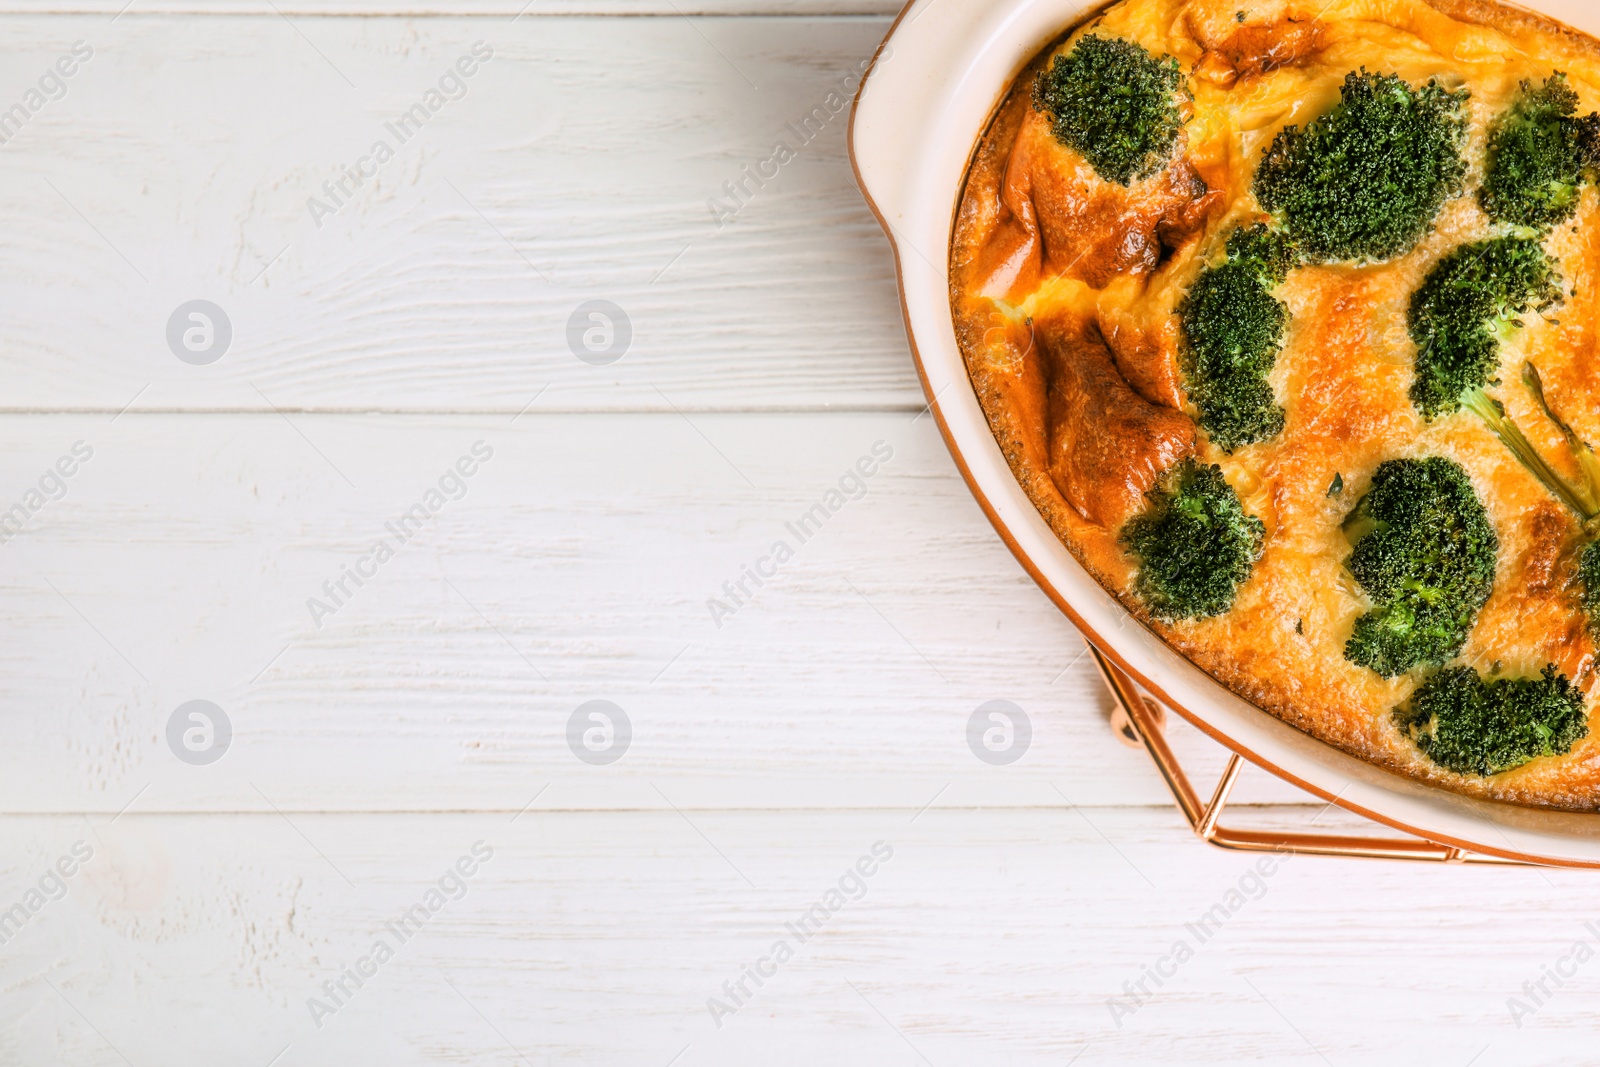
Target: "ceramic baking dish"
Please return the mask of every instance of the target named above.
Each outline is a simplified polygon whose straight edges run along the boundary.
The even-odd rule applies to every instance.
[[[1268,771],[1347,809],[1430,840],[1485,854],[1570,866],[1600,866],[1600,815],[1537,810],[1465,797],[1400,777],[1313,739],[1231,693],[1131,617],[1078,563],[1057,539],[1022,491],[993,438],[968,377],[953,329],[948,290],[948,256],[954,216],[971,153],[1002,98],[1023,66],[1045,45],[1102,5],[1077,0],[912,0],[895,21],[857,95],[850,126],[849,149],[860,187],[894,248],[904,318],[914,359],[934,416],[961,473],[1000,535],[1038,584],[1096,647],[1162,702],[1203,731]],[[1547,0],[1531,9],[1600,37],[1600,7],[1591,0]]]

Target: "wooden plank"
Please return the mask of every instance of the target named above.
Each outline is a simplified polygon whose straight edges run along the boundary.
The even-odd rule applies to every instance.
[[[844,151],[844,100],[887,25],[883,19],[329,19],[11,17],[0,72],[1,111],[27,93],[79,39],[93,54],[2,148],[0,360],[0,410],[250,410],[517,411],[542,389],[547,410],[918,408],[923,403],[905,348],[888,248],[853,183]],[[231,325],[231,342],[215,363],[191,366],[168,345],[169,319],[196,298],[218,305]],[[626,353],[608,366],[577,358],[588,319],[591,300],[611,301],[632,325]],[[744,173],[770,160],[780,139],[797,153],[759,188]],[[436,92],[463,56],[477,67],[453,101]],[[748,200],[718,217],[708,204],[742,181]],[[351,166],[377,175],[359,185],[333,186]],[[428,121],[402,130],[395,122],[416,106]],[[809,114],[817,133],[794,133]],[[396,154],[379,166],[379,141]]]
[[[800,1064],[823,1062],[923,1063],[1431,1063],[1584,1061],[1596,1021],[1585,965],[1517,1028],[1506,1000],[1584,943],[1595,949],[1584,873],[1294,858],[1261,872],[1258,858],[1208,849],[1188,839],[1170,811],[930,811],[913,821],[906,812],[621,813],[401,816],[124,816],[119,821],[13,816],[0,825],[0,899],[9,907],[79,840],[96,853],[0,952],[0,1054],[9,1063],[216,1065],[397,1063]],[[401,944],[389,929],[480,841],[492,854]],[[307,1002],[383,939],[398,951],[315,1025]],[[783,940],[796,951],[718,1025],[707,1005]],[[828,894],[864,855],[871,872],[830,912]],[[828,917],[803,944],[789,928],[816,906]],[[1108,1006],[1141,979],[1150,993],[1129,1013]]]
[[[450,416],[219,415],[15,416],[0,418],[0,519],[79,441],[94,453],[0,550],[8,639],[0,649],[0,729],[27,754],[0,785],[4,811],[117,811],[136,797],[139,810],[253,810],[263,791],[286,810],[517,809],[545,786],[540,805],[558,807],[802,807],[923,806],[941,789],[941,804],[1164,803],[1152,769],[1109,735],[1106,698],[1075,632],[1011,558],[954,472],[929,418],[904,415],[545,415],[536,410],[519,418]],[[235,730],[228,756],[211,767],[181,763],[165,732],[177,707],[198,698],[219,704]],[[615,701],[633,724],[627,757],[607,767],[582,763],[567,743],[568,717],[589,700]],[[1032,724],[1031,748],[1011,766],[983,763],[968,742],[968,719],[991,700],[1014,701]],[[476,445],[494,453],[468,480],[450,474]],[[447,476],[459,500],[427,496]],[[746,575],[755,567],[774,573],[759,587]],[[349,568],[376,574],[358,587]]]
[[[2,0],[0,15],[88,15],[121,19],[170,15],[194,16],[379,17],[425,17],[517,19],[567,15],[612,16],[658,15],[667,17],[692,16],[895,16],[900,8],[889,0],[679,0],[675,4],[656,0],[467,0],[461,3],[444,3],[439,0],[290,0],[276,5],[259,0],[124,0]]]

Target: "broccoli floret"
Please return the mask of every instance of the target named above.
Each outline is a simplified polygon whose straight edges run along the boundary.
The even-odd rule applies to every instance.
[[[1273,230],[1262,223],[1235,230],[1225,244],[1228,261],[1249,264],[1264,283],[1270,287],[1282,283],[1297,261],[1297,252],[1291,240],[1282,232]]]
[[[1279,133],[1265,153],[1252,185],[1260,206],[1279,216],[1306,261],[1384,260],[1409,250],[1426,232],[1445,200],[1460,192],[1466,169],[1462,154],[1467,129],[1462,107],[1468,92],[1451,92],[1433,81],[1417,89],[1395,75],[1368,74],[1365,70],[1347,75],[1338,104],[1302,129],[1291,125]]]
[[[1589,732],[1582,693],[1552,665],[1546,665],[1539,679],[1502,679],[1485,683],[1471,667],[1454,667],[1439,671],[1425,682],[1395,714],[1398,727],[1438,765],[1461,774],[1491,775],[1510,770],[1538,757],[1564,754]]]
[[[1586,545],[1579,558],[1578,571],[1579,598],[1592,640],[1600,645],[1600,541],[1594,541]]]
[[[1503,237],[1457,247],[1436,265],[1413,296],[1408,310],[1408,333],[1418,347],[1410,396],[1419,411],[1429,420],[1465,407],[1482,406],[1481,389],[1492,381],[1499,362],[1500,336],[1509,329],[1522,326],[1519,315],[1546,309],[1563,298],[1555,263],[1537,240]]]
[[[1370,488],[1345,519],[1344,529],[1354,548],[1346,566],[1373,603],[1372,609],[1358,619],[1344,650],[1347,659],[1389,678],[1421,665],[1441,665],[1459,652],[1492,588],[1499,540],[1471,483],[1461,465],[1442,457],[1386,461],[1377,468]]]
[[[1169,160],[1183,123],[1179,94],[1186,82],[1176,59],[1168,55],[1158,59],[1133,41],[1093,36],[1082,37],[1066,55],[1057,55],[1050,66],[1039,74],[1033,86],[1033,107],[1049,119],[1054,138],[1084,156],[1102,180],[1128,185],[1159,170]]]
[[[1266,379],[1280,351],[1288,319],[1288,307],[1271,295],[1270,289],[1283,281],[1294,259],[1289,240],[1261,225],[1236,230],[1227,241],[1227,262],[1204,270],[1178,307],[1184,337],[1183,362],[1188,396],[1199,411],[1199,423],[1216,445],[1228,453],[1246,444],[1272,438],[1283,429],[1285,415]]]
[[[1479,199],[1486,213],[1497,221],[1543,231],[1575,215],[1583,181],[1594,176],[1600,144],[1600,113],[1576,118],[1578,99],[1562,72],[1556,72],[1539,87],[1525,80],[1511,108],[1497,120],[1489,136],[1486,172]]]
[[[1154,615],[1166,621],[1212,617],[1230,611],[1239,585],[1248,578],[1263,549],[1264,527],[1260,519],[1245,512],[1238,497],[1219,467],[1186,460],[1167,475],[1163,485],[1150,493],[1150,508],[1125,524],[1120,539],[1125,548],[1140,561],[1134,587]]]

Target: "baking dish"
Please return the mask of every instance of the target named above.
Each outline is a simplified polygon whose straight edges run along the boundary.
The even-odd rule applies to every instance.
[[[893,246],[908,339],[929,404],[957,466],[997,531],[1032,577],[1101,652],[1176,713],[1250,761],[1318,796],[1402,831],[1473,852],[1565,866],[1600,866],[1600,818],[1590,814],[1538,810],[1466,797],[1406,779],[1315,740],[1231,693],[1137,622],[1086,572],[1054,535],[1020,488],[997,445],[968,378],[952,325],[948,284],[949,245],[954,216],[972,150],[1017,74],[1038,51],[1099,6],[1074,0],[913,0],[896,18],[856,96],[848,142],[859,185]],[[1549,0],[1529,8],[1587,33],[1600,34],[1600,10],[1582,0]]]

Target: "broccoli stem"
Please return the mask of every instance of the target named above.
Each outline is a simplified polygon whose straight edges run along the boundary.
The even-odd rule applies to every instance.
[[[1582,440],[1568,424],[1554,413],[1547,402],[1537,368],[1530,362],[1526,362],[1523,371],[1523,382],[1533,394],[1545,416],[1561,430],[1578,464],[1583,477],[1582,498],[1586,505],[1587,513],[1579,512],[1587,526],[1600,512],[1600,458],[1587,443]]]
[[[1523,368],[1523,382],[1534,395],[1547,418],[1562,430],[1584,476],[1581,484],[1574,485],[1554,470],[1505,411],[1502,404],[1485,393],[1481,387],[1471,388],[1462,394],[1462,405],[1480,418],[1519,462],[1543,484],[1548,491],[1577,514],[1587,531],[1594,519],[1600,518],[1600,460],[1566,423],[1555,415],[1546,401],[1537,369],[1529,361]]]
[[[1547,400],[1537,368],[1530,362],[1524,365],[1522,378],[1546,417],[1561,430],[1581,472],[1581,483],[1574,485],[1556,473],[1504,412],[1503,406],[1476,388],[1463,395],[1463,405],[1479,416],[1522,464],[1555,496],[1579,516],[1582,526],[1582,544],[1577,571],[1580,603],[1592,637],[1600,645],[1600,457],[1567,423],[1554,413]]]

